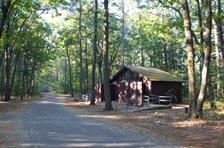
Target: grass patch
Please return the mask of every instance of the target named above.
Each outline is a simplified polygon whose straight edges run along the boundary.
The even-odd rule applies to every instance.
[[[224,100],[219,100],[217,101],[216,102],[216,106],[218,110],[223,110],[224,112]],[[203,107],[205,109],[210,109],[210,102],[209,101],[205,101]]]
[[[224,100],[220,100],[216,101],[216,110],[212,111],[210,111],[212,110],[208,111],[209,112],[205,114],[205,119],[208,120],[212,120],[210,121],[215,120],[224,120]],[[204,110],[209,110],[210,108],[210,102],[208,101],[207,100],[204,104]]]
[[[222,111],[221,113],[218,111],[213,111],[215,112],[210,112],[210,113],[205,115],[205,119],[212,120],[224,120],[224,114]]]

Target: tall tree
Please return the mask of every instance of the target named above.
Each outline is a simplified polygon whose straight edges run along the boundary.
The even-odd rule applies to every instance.
[[[124,7],[125,9],[124,0],[122,0],[122,66],[124,66],[124,59],[125,45],[125,12]]]
[[[65,55],[64,62],[64,94],[67,94],[67,62],[66,57]]]
[[[189,116],[192,116],[195,111],[196,105],[196,98],[195,81],[195,70],[194,53],[193,38],[191,24],[190,12],[189,10],[188,1],[186,0],[179,0],[180,3],[182,7],[183,11],[184,26],[185,32],[186,44],[187,48],[187,52],[188,70],[188,76],[189,100]]]
[[[205,100],[206,92],[208,81],[209,71],[211,55],[211,39],[212,21],[212,13],[211,0],[206,0],[206,8],[205,13],[206,17],[205,28],[205,60],[203,65],[202,74],[202,78],[200,90],[197,103],[196,112],[196,118],[202,118],[202,116],[203,104]]]
[[[69,75],[69,82],[70,88],[69,86],[70,90],[71,97],[74,97],[73,84],[72,73],[71,60],[69,50],[69,45],[71,45],[72,41],[72,40],[70,37],[67,41],[66,39],[65,45],[66,53],[68,61]]]
[[[197,6],[197,11],[198,23],[198,27],[200,31],[200,39],[199,46],[202,47],[203,47],[204,39],[203,33],[203,29],[202,14],[202,6],[201,1],[197,0],[196,0]],[[201,49],[200,54],[200,81],[202,78],[202,71],[204,59],[204,53]]]
[[[80,97],[82,97],[83,91],[83,65],[82,52],[83,48],[82,50],[82,10],[83,12],[82,7],[82,0],[79,0],[79,50],[80,48],[79,54],[80,62],[79,60],[80,68]]]
[[[93,55],[92,70],[92,81],[91,92],[92,90],[91,96],[91,100],[90,105],[95,105],[95,81],[96,77],[95,79],[96,75],[96,57],[98,49],[97,46],[97,35],[98,29],[97,31],[98,23],[98,0],[95,0],[94,18],[94,35],[93,50]]]
[[[110,88],[109,79],[110,81],[109,61],[108,63],[109,46],[109,13],[108,2],[109,4],[108,0],[104,0],[104,12],[105,10],[104,15],[104,44],[103,48],[104,64],[104,90],[105,102],[105,106],[104,110],[110,110],[114,109],[112,107],[111,101]]]

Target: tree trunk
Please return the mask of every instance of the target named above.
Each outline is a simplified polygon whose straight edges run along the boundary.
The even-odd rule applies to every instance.
[[[103,56],[102,52],[101,52],[98,59],[98,67],[99,75],[100,83],[103,83],[103,77],[102,66],[103,60]]]
[[[15,78],[16,74],[17,68],[19,57],[21,55],[17,54],[15,58],[14,67],[13,73],[12,76],[10,86],[10,96],[11,96],[14,85]]]
[[[198,23],[198,27],[200,31],[200,43],[199,43],[201,47],[202,47],[202,46],[204,42],[203,30],[202,19],[201,8],[201,4],[199,0],[196,0],[197,4],[197,9]],[[202,51],[200,51],[200,82],[202,78],[202,71],[204,59],[204,52]]]
[[[85,83],[86,81],[85,86],[85,91],[87,94],[88,90],[88,84],[89,80],[87,79],[89,79],[88,74],[88,51],[87,48],[88,50],[87,36],[85,39]]]
[[[5,83],[4,85],[5,73],[5,69],[4,71],[5,67],[5,63],[4,65],[5,60],[2,60],[1,71],[1,80],[0,84],[1,98],[5,97],[4,96],[4,89]],[[3,55],[4,55],[4,54],[3,53]]]
[[[30,82],[30,96],[33,97],[34,95],[34,88],[35,76],[35,72],[36,62],[34,61],[32,68]]]
[[[26,70],[24,71],[26,71],[25,80],[26,84],[25,82],[26,88],[25,86],[26,90],[25,96],[28,97],[29,97],[29,71],[28,73],[29,69],[29,66],[27,66],[30,64],[28,59],[28,55],[27,57],[26,61],[27,59],[26,63],[27,65],[25,66]]]
[[[124,10],[125,12],[124,7],[124,0],[122,0],[122,66],[124,66],[124,59],[125,45],[125,16],[124,18],[125,14]]]
[[[175,60],[176,55],[175,55],[175,51],[174,50],[170,50],[172,56],[171,56],[172,57],[172,60],[171,61],[172,61],[172,68],[173,70],[176,71],[176,60]],[[173,49],[173,48],[170,48]],[[171,46],[172,47],[172,46]]]
[[[75,87],[78,93],[79,90],[80,91],[79,81],[80,81],[79,75],[79,71],[78,73],[80,66],[79,65],[79,61],[76,61],[75,64],[75,68],[76,66],[75,71],[75,82],[76,86],[75,84],[76,87]],[[79,49],[76,45],[76,53],[80,52],[79,51]],[[77,57],[76,57],[77,59],[79,58]]]
[[[17,70],[16,75],[17,79],[16,84],[15,88],[16,86],[15,90],[15,94],[17,99],[19,98],[20,94],[20,89],[21,83],[20,72],[21,71]],[[19,60],[19,65],[18,64],[19,67],[17,68],[20,69],[20,66],[19,66],[21,63],[21,60]]]
[[[65,56],[64,67],[64,94],[67,94],[67,65],[66,58]]]
[[[1,1],[1,5],[0,8],[1,6],[1,11],[2,17],[0,19],[0,39],[1,39],[3,31],[4,31],[4,28],[7,21],[7,17],[8,18],[11,5],[12,5],[11,0],[7,0],[7,2],[6,4],[4,0]]]
[[[216,93],[217,99],[221,99],[223,96],[223,86],[222,77],[223,59],[223,44],[224,46],[223,39],[222,22],[221,15],[222,11],[221,10],[221,2],[220,0],[216,0],[217,2],[217,4],[214,0],[215,5],[217,8],[217,16],[214,20],[215,27],[214,29],[215,41],[216,59],[216,72],[217,94]]]
[[[82,63],[83,65],[82,60],[82,5],[81,0],[79,0],[79,44],[80,50],[79,55],[80,61],[79,65],[80,63],[80,96],[82,99],[83,89],[83,70]]]
[[[184,25],[185,31],[186,44],[187,48],[187,52],[188,70],[188,75],[189,99],[189,115],[191,118],[194,112],[195,112],[196,102],[196,98],[195,81],[195,68],[194,55],[193,38],[191,27],[191,22],[189,9],[187,0],[180,0],[180,3],[183,10]]]
[[[69,73],[69,77],[70,91],[71,97],[74,97],[73,87],[72,80],[72,75],[71,62],[69,53],[68,49],[69,51],[68,46],[67,44],[66,47],[66,52],[68,60]]]
[[[10,91],[10,83],[11,67],[11,58],[9,48],[11,48],[7,45],[6,44],[5,53],[5,90],[4,97],[4,101],[10,101],[10,96],[11,98]]]
[[[164,55],[165,69],[167,72],[168,68],[168,63],[167,50],[167,45],[164,40],[164,48],[162,49],[164,49],[163,53],[164,51]]]
[[[144,51],[142,47],[142,24],[141,20],[142,22],[141,13],[139,17],[140,25],[139,31],[140,37],[140,44],[139,44],[141,55],[141,66],[144,67],[145,65],[144,55]]]
[[[27,55],[24,55],[23,58],[23,67],[22,80],[22,85],[21,96],[21,100],[23,100],[25,88],[25,83],[26,69],[27,59]],[[27,53],[27,52],[26,51],[26,53]]]
[[[205,30],[205,47],[206,45],[205,54],[205,60],[203,66],[202,74],[202,78],[200,90],[197,103],[196,112],[196,118],[202,118],[203,105],[205,98],[206,94],[206,90],[208,82],[208,75],[210,63],[211,55],[211,38],[212,20],[212,13],[211,4],[211,0],[206,0],[206,9],[205,13],[206,17]]]
[[[97,46],[97,40],[98,40],[97,36],[98,28],[97,30],[98,24],[98,0],[95,0],[95,5],[94,20],[94,36],[93,51],[93,56],[92,71],[92,78],[91,93],[91,100],[90,105],[95,105],[95,81],[96,73],[95,75],[96,71],[96,57],[98,49]]]
[[[104,45],[103,49],[104,61],[104,90],[105,102],[105,106],[104,110],[110,110],[114,109],[112,107],[111,101],[110,88],[109,79],[110,81],[110,75],[108,59],[109,49],[109,13],[108,2],[109,4],[108,0],[104,0],[104,8],[105,12],[104,17]]]

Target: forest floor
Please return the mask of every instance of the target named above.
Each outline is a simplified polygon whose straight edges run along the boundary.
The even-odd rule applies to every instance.
[[[124,106],[117,105],[113,104],[114,110],[110,111],[103,111],[104,103],[100,102],[95,105],[89,105],[89,102],[76,101],[72,98],[64,97],[63,101],[64,105],[77,109],[81,110],[82,114],[89,117],[105,120],[119,126],[122,126],[130,129],[136,132],[141,133],[157,136],[161,138],[178,144],[185,147],[224,147],[223,136],[224,138],[224,104],[218,106],[218,111],[215,112],[207,110],[204,110],[205,116],[204,120],[197,120],[189,119],[185,111],[186,104],[173,105],[172,109],[150,110],[139,112],[126,113]],[[131,108],[127,109],[131,111]]]

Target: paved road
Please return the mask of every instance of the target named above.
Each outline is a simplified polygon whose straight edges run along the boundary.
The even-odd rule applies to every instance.
[[[114,126],[107,122],[100,121],[96,119],[84,117],[73,111],[67,107],[61,105],[59,100],[59,96],[52,94],[45,94],[45,96],[43,99],[29,103],[21,116],[25,134],[25,140],[20,143],[18,147],[24,147],[57,148],[87,147],[93,147],[98,148],[102,147],[123,148],[132,148],[165,147],[175,147],[157,138],[137,134],[123,128]]]

